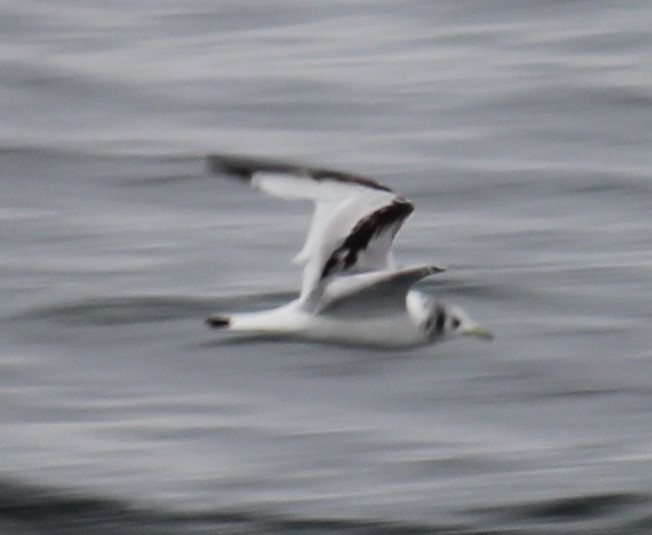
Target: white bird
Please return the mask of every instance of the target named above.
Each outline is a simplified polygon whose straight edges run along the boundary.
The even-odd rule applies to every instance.
[[[268,311],[210,316],[206,323],[213,327],[266,336],[285,336],[318,341],[384,347],[406,347],[430,344],[461,335],[471,335],[490,340],[493,334],[476,324],[460,307],[447,305],[411,288],[418,280],[444,270],[431,264],[396,269],[391,249],[394,238],[404,221],[414,210],[413,204],[387,187],[369,178],[332,170],[301,166],[278,161],[236,156],[212,155],[207,158],[207,168],[210,173],[232,176],[248,182],[255,188],[274,196],[290,200],[309,200],[315,202],[315,210],[304,246],[293,262],[304,265],[300,295],[297,299],[283,306]]]

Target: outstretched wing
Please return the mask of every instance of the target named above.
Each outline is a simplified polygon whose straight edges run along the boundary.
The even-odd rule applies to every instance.
[[[315,202],[315,211],[305,244],[294,260],[304,265],[301,295],[305,299],[312,295],[311,302],[315,301],[315,292],[321,295],[322,283],[338,275],[346,275],[371,271],[392,269],[391,244],[403,222],[413,211],[413,204],[394,193],[387,187],[369,178],[333,170],[296,165],[278,161],[238,156],[212,155],[207,157],[207,170],[212,173],[229,175],[247,181],[254,187],[274,196],[291,200],[298,199],[309,200]]]
[[[406,296],[411,286],[420,280],[432,274],[442,272],[445,268],[429,265],[424,266],[415,266],[393,271],[382,271],[360,274],[334,280],[327,287],[315,313],[330,316],[357,318],[393,316],[405,312],[406,306]]]
[[[315,184],[338,184],[346,186],[358,186],[374,190],[383,191],[391,193],[391,189],[367,177],[339,171],[321,168],[304,166],[270,159],[231,155],[208,155],[207,160],[207,169],[210,173],[217,174],[222,173],[237,176],[244,180],[251,181],[253,173],[270,173],[284,176],[288,180],[292,182],[294,187],[301,188],[300,182],[296,182],[296,177],[304,177],[312,179]],[[298,195],[292,198],[314,198],[311,194],[302,195],[297,188]],[[314,186],[307,186],[306,193],[313,188]],[[279,190],[278,196],[283,196]]]

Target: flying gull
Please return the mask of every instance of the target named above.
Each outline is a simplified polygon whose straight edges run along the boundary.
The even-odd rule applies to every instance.
[[[440,302],[430,296],[411,288],[417,281],[444,270],[436,265],[420,265],[403,268],[395,268],[391,248],[395,235],[414,208],[412,203],[386,186],[366,177],[327,169],[309,167],[278,161],[240,156],[212,155],[207,158],[208,172],[239,179],[268,194],[288,200],[309,200],[315,202],[315,210],[305,244],[293,261],[303,266],[302,284],[299,297],[286,305],[267,311],[210,316],[206,322],[211,327],[266,336],[285,336],[317,341],[385,347],[407,347],[431,344],[461,335],[471,335],[490,340],[493,335],[473,321],[461,308]]]

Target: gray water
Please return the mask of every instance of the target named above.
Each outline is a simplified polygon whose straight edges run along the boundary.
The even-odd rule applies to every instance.
[[[7,0],[0,4],[0,533],[652,533],[652,242],[649,225],[652,203],[652,6],[649,2],[547,1],[342,2],[66,1]],[[417,208],[396,239],[396,256],[402,264],[436,262],[449,270],[423,283],[423,289],[461,306],[497,334],[493,345],[467,339],[410,351],[380,351],[282,341],[242,341],[205,328],[202,320],[211,313],[272,307],[291,299],[298,287],[299,271],[288,263],[301,244],[311,207],[267,198],[204,171],[204,155],[219,152],[273,156],[370,175],[414,200]]]

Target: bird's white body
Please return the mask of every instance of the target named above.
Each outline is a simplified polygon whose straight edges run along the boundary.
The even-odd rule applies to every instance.
[[[425,345],[430,342],[429,334],[422,325],[427,312],[423,305],[423,296],[415,291],[410,291],[407,297],[408,306],[404,314],[357,319],[352,322],[350,318],[325,315],[313,315],[302,310],[300,299],[275,309],[265,311],[230,315],[229,329],[237,332],[280,337],[290,337],[321,342],[334,342],[346,344],[395,348]]]

